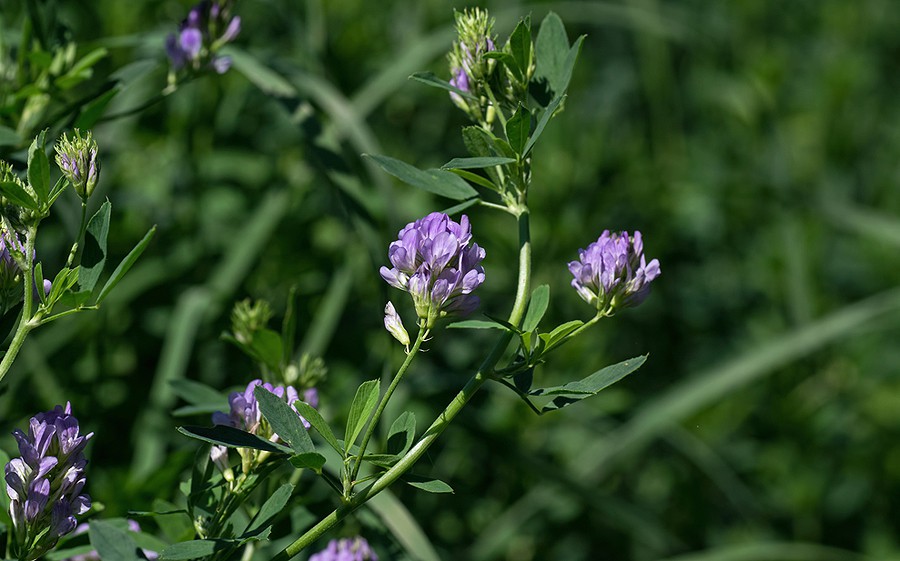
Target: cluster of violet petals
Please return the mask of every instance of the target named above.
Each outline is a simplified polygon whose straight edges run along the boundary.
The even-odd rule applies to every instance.
[[[231,393],[229,397],[230,412],[228,414],[221,412],[213,412],[211,421],[216,425],[230,426],[254,434],[259,434],[262,416],[254,391],[257,386],[261,386],[278,397],[286,401],[296,413],[295,402],[300,399],[298,392],[293,386],[274,386],[259,379],[255,379],[249,383],[244,391]],[[318,406],[318,394],[315,388],[304,391],[303,400],[314,408]],[[310,426],[309,422],[297,413],[307,430]],[[279,438],[277,434],[259,436],[270,436],[274,442]]]
[[[447,315],[467,315],[477,308],[480,299],[472,293],[484,280],[485,276],[481,262],[485,256],[485,250],[473,242],[468,216],[462,215],[459,224],[445,214],[436,212],[405,226],[398,234],[398,240],[390,243],[388,255],[393,268],[381,267],[380,274],[387,284],[411,293],[418,317],[424,320],[427,328],[431,328],[436,320]]]
[[[222,45],[233,40],[240,33],[241,21],[239,16],[232,17],[225,26],[227,8],[218,2],[206,0],[193,7],[181,25],[178,33],[168,35],[166,42],[166,49],[173,68],[177,70],[189,65],[196,65],[200,59],[204,45],[210,50],[214,49],[213,45]],[[227,72],[231,65],[231,58],[224,56],[212,56],[210,61],[213,69],[220,74]],[[224,31],[218,38],[214,35],[224,27]]]
[[[352,538],[346,538],[338,540],[331,540],[326,548],[310,557],[308,561],[378,561],[378,558],[365,539],[359,536]]]
[[[5,476],[10,503],[10,514],[17,536],[21,542],[30,540],[47,530],[41,539],[49,548],[58,538],[71,532],[76,528],[77,522],[75,517],[88,511],[91,504],[89,496],[81,493],[86,481],[84,469],[87,463],[83,453],[85,446],[93,434],[81,435],[78,421],[71,413],[71,406],[68,402],[65,407],[57,406],[50,411],[31,417],[27,434],[18,429],[12,432],[17,441],[21,457],[12,459],[5,467]]]
[[[574,278],[571,283],[582,299],[602,313],[607,314],[612,313],[616,307],[637,306],[649,295],[650,284],[661,272],[658,260],[654,259],[647,263],[643,253],[643,243],[641,233],[637,230],[631,237],[627,231],[612,233],[606,229],[597,240],[585,249],[579,249],[579,260],[570,262],[568,267]]]

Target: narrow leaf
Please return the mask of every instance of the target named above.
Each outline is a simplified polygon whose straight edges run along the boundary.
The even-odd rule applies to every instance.
[[[37,210],[37,204],[31,196],[19,183],[11,181],[2,181],[0,184],[0,194],[14,204],[29,210]]]
[[[233,68],[266,94],[284,98],[297,97],[297,91],[291,83],[250,54],[231,45],[222,50],[223,54],[231,58]]]
[[[453,206],[445,209],[441,211],[441,212],[450,216],[454,216],[471,207],[476,205],[480,203],[480,199],[476,198],[473,198]]]
[[[305,452],[293,456],[289,459],[292,465],[299,469],[309,469],[319,473],[326,462],[326,458],[322,455],[316,452]]]
[[[477,196],[478,192],[460,177],[450,172],[436,169],[422,170],[396,159],[385,156],[365,154],[363,155],[372,159],[386,172],[406,183],[438,195],[457,200],[462,200]]]
[[[524,155],[525,147],[529,139],[529,135],[531,126],[531,114],[525,107],[520,105],[516,111],[506,124],[506,135],[510,146],[518,155]]]
[[[268,498],[248,525],[244,533],[243,537],[254,535],[272,523],[273,519],[282,511],[287,504],[293,492],[294,487],[291,483],[286,483],[281,486]]]
[[[388,454],[392,454],[398,456],[405,454],[410,448],[414,442],[416,423],[414,413],[405,411],[393,422],[389,430],[386,446]]]
[[[517,161],[511,158],[497,157],[473,157],[469,158],[455,158],[442,166],[441,169],[449,170],[460,169],[470,169],[483,168],[514,163]]]
[[[177,430],[186,436],[214,444],[234,448],[251,448],[276,453],[294,454],[292,449],[230,426],[217,425],[213,427],[185,426],[178,427]]]
[[[345,436],[345,452],[349,452],[359,434],[363,428],[370,415],[376,406],[380,392],[380,380],[371,380],[365,382],[360,385],[353,399],[347,421]]]
[[[585,323],[580,320],[574,320],[560,325],[555,328],[548,334],[542,334],[539,336],[543,339],[547,346],[545,350],[548,351],[558,344],[562,342],[562,340],[572,332],[580,327]]]
[[[409,79],[414,80],[427,85],[452,92],[464,98],[475,100],[476,99],[473,95],[458,88],[445,81],[438,78],[431,72],[418,72],[409,76]]]
[[[549,302],[549,298],[550,290],[549,285],[544,284],[536,288],[532,293],[527,312],[523,323],[522,330],[526,332],[532,332],[537,328],[547,309]]]
[[[554,115],[557,109],[567,96],[563,95],[557,97],[546,107],[537,123],[536,127],[525,147],[524,152],[525,154],[529,153],[540,136],[549,121]]]
[[[145,235],[139,243],[135,246],[116,268],[101,290],[97,298],[97,305],[101,302],[126,274],[148,246],[154,235],[157,227],[153,226]]]
[[[539,388],[528,393],[533,396],[556,396],[552,402],[542,408],[542,412],[546,412],[556,410],[596,394],[635,371],[646,361],[647,355],[642,355],[604,368],[580,380],[571,382],[564,385],[548,388]]]
[[[82,256],[78,282],[81,290],[92,291],[102,273],[107,255],[107,241],[111,208],[110,202],[106,200],[88,224],[84,241],[85,246]]]
[[[315,448],[298,414],[283,400],[262,386],[258,386],[253,390],[261,412],[270,424],[275,433],[284,441],[298,454],[315,452]]]
[[[532,44],[531,36],[530,17],[525,16],[518,24],[509,38],[510,51],[518,69],[517,76],[520,80],[531,64]]]
[[[452,169],[451,172],[470,182],[489,189],[499,193],[499,189],[493,181],[475,173],[460,169]],[[496,175],[496,170],[489,168],[485,171],[492,175]],[[472,201],[477,201],[478,199],[473,198]]]
[[[407,481],[408,484],[419,489],[432,493],[454,493],[453,489],[445,482],[438,480],[431,480],[427,481],[421,481],[417,482],[413,481]]]
[[[192,380],[180,378],[168,382],[176,396],[193,405],[215,403],[224,404],[226,400],[221,392],[205,384]]]
[[[343,448],[338,442],[331,428],[318,411],[310,405],[302,401],[297,400],[294,404],[300,415],[308,421],[319,433],[332,448],[339,453],[343,454]]]
[[[28,181],[36,195],[38,204],[42,206],[48,201],[50,190],[50,172],[49,161],[45,151],[45,142],[46,130],[42,130],[37,136],[32,143],[28,151],[28,164],[27,173]]]

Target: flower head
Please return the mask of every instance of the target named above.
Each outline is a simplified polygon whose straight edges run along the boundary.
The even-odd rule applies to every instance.
[[[493,70],[496,62],[483,56],[487,53],[496,50],[495,44],[496,38],[493,34],[494,19],[489,16],[487,12],[478,8],[455,13],[456,25],[458,36],[448,56],[451,77],[450,84],[463,92],[472,94],[475,98],[479,98],[483,92],[483,84]],[[481,101],[467,100],[455,92],[451,92],[450,96],[454,103],[478,121],[481,117]]]
[[[652,259],[648,264],[643,254],[643,245],[641,233],[637,230],[632,237],[627,231],[614,233],[606,229],[598,239],[587,248],[579,250],[579,260],[570,262],[568,267],[574,278],[572,284],[582,299],[597,309],[599,313],[606,315],[613,313],[616,308],[639,305],[649,294],[650,284],[661,273],[658,259]]]
[[[241,20],[239,16],[230,17],[230,2],[226,0],[205,0],[192,8],[181,24],[177,34],[170,34],[166,40],[166,50],[173,70],[178,71],[184,68],[196,70],[203,68],[209,68],[220,74],[225,72],[231,67],[231,59],[226,56],[220,56],[215,53],[223,46],[236,38],[241,28]]]
[[[331,540],[326,548],[310,557],[308,561],[378,561],[378,557],[364,538],[359,536],[352,538],[346,538],[338,540]]]
[[[403,325],[402,320],[396,311],[391,301],[386,304],[384,311],[385,315],[384,320],[384,326],[391,335],[408,349],[410,343],[410,339],[408,333]]]
[[[77,194],[85,201],[92,194],[99,178],[100,166],[97,158],[98,154],[98,146],[90,131],[83,135],[82,131],[75,129],[74,136],[70,139],[65,133],[55,147],[57,154],[56,161],[63,174],[72,185]]]
[[[398,234],[399,239],[390,244],[388,254],[393,268],[381,267],[380,274],[389,285],[411,293],[417,314],[428,330],[440,319],[452,315],[467,315],[479,305],[479,298],[471,293],[484,281],[485,275],[481,262],[485,256],[485,250],[473,242],[468,217],[463,215],[458,224],[445,214],[436,212],[405,226]]]
[[[10,504],[10,515],[13,522],[14,546],[21,557],[36,558],[54,546],[60,537],[72,532],[77,524],[76,516],[83,514],[91,507],[90,497],[82,492],[86,480],[84,469],[87,463],[83,451],[93,434],[81,435],[78,421],[71,413],[71,406],[68,402],[65,407],[59,406],[50,411],[36,415],[30,419],[27,433],[17,429],[13,433],[22,457],[12,459],[5,467],[5,477]]]

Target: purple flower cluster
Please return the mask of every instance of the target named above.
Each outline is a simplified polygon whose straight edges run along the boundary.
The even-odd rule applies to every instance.
[[[378,561],[378,557],[364,538],[358,536],[353,538],[348,538],[337,540],[331,540],[326,548],[310,557],[308,561]]]
[[[587,248],[579,250],[579,260],[570,262],[568,267],[574,278],[572,284],[581,298],[605,315],[613,313],[616,308],[639,305],[649,294],[651,281],[660,275],[660,266],[658,260],[654,259],[647,263],[643,253],[643,243],[641,233],[637,230],[632,237],[627,231],[615,233],[605,230],[598,239]]]
[[[393,268],[381,267],[380,274],[387,283],[411,294],[418,317],[423,320],[426,328],[431,329],[438,319],[451,315],[468,315],[479,305],[479,298],[472,293],[485,279],[484,270],[480,263],[485,257],[485,250],[472,241],[471,229],[467,216],[463,215],[458,224],[445,214],[436,212],[405,226],[398,234],[398,240],[390,243],[388,255]]]
[[[81,493],[86,481],[84,470],[87,463],[83,453],[85,446],[93,434],[81,435],[78,421],[71,413],[71,404],[31,417],[27,434],[18,429],[14,431],[21,457],[12,459],[5,467],[5,476],[10,503],[10,515],[13,523],[16,547],[22,556],[31,551],[29,559],[53,547],[60,537],[73,531],[77,524],[76,517],[88,511],[91,505],[89,495]]]
[[[0,228],[0,315],[4,314],[22,301],[22,270],[12,253],[18,253],[24,255],[25,245],[19,240],[18,235]],[[52,287],[51,281],[44,278],[42,288],[45,295],[49,294]],[[36,285],[33,291],[35,299],[39,297]]]
[[[226,56],[219,56],[214,54],[220,47],[234,39],[240,31],[241,21],[239,16],[229,17],[230,8],[228,0],[222,2],[205,0],[191,9],[187,18],[183,21],[177,34],[171,34],[167,37],[166,50],[174,70],[190,67],[199,70],[208,55],[211,68],[221,75],[231,67],[231,59]]]
[[[294,403],[300,399],[298,391],[292,386],[274,386],[259,379],[255,379],[249,383],[243,392],[232,392],[229,397],[230,412],[228,414],[221,412],[212,413],[212,422],[216,425],[230,426],[250,433],[268,437],[275,442],[278,438],[278,434],[260,434],[260,429],[263,419],[254,391],[257,386],[261,386],[271,393],[286,401],[296,413]],[[303,400],[314,407],[318,407],[318,393],[314,387],[304,391]],[[309,422],[297,413],[307,430],[310,426]]]

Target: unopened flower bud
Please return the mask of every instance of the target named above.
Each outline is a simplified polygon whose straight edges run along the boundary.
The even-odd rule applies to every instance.
[[[80,130],[75,129],[74,136],[70,139],[65,133],[56,146],[57,157],[56,161],[63,174],[72,185],[77,194],[85,201],[90,197],[94,190],[98,181],[100,168],[98,158],[98,146],[89,130],[85,135]]]
[[[388,301],[384,309],[384,323],[385,327],[390,334],[403,345],[408,348],[410,343],[410,339],[408,333],[403,325],[402,320],[396,311],[391,301]]]

